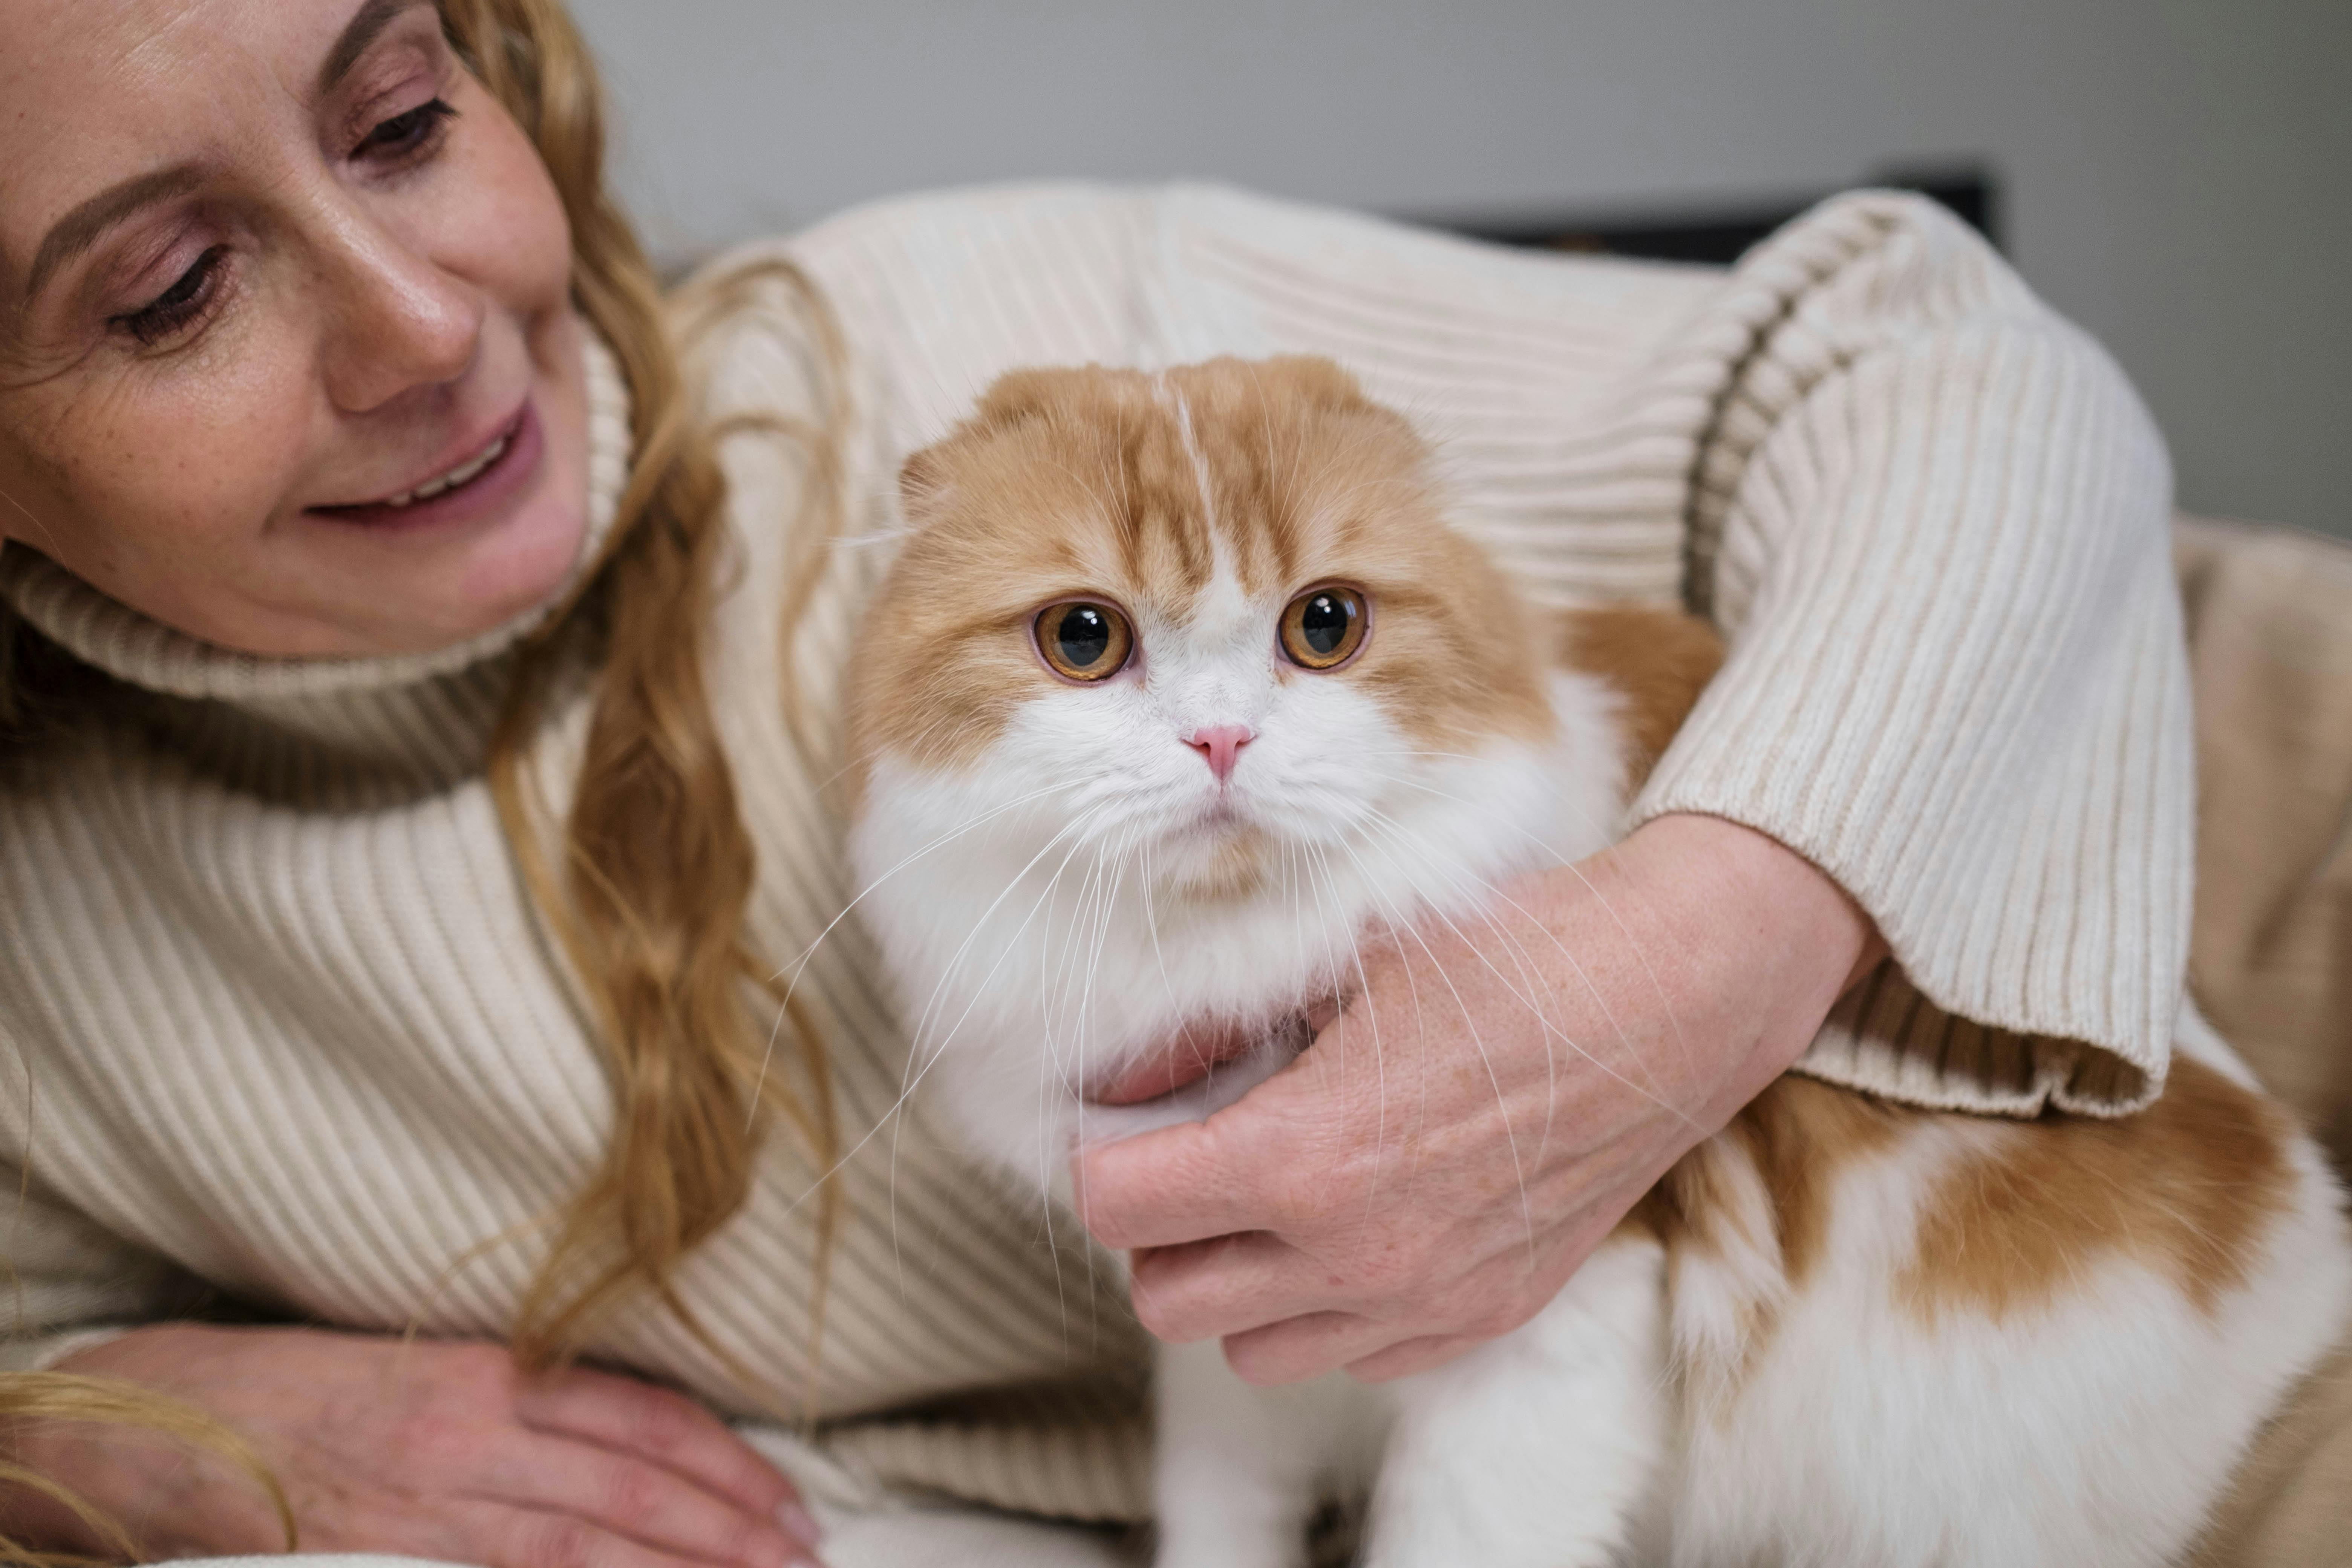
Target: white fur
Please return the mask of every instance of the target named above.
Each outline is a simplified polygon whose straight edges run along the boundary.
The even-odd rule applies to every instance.
[[[2352,1288],[2336,1189],[2309,1145],[2296,1146],[2297,1196],[2246,1284],[2209,1321],[2160,1275],[2117,1254],[2058,1306],[2000,1323],[1964,1317],[1926,1328],[1888,1300],[1924,1192],[1939,1170],[2009,1128],[1940,1121],[1842,1173],[1825,1259],[1801,1294],[1789,1294],[1764,1194],[1751,1170],[1730,1201],[1753,1212],[1749,1246],[1668,1266],[1656,1242],[1621,1233],[1528,1325],[1433,1373],[1375,1391],[1338,1377],[1276,1391],[1242,1384],[1213,1345],[1168,1348],[1160,1361],[1160,1568],[1276,1568],[1302,1562],[1304,1524],[1320,1496],[1377,1475],[1367,1559],[1380,1568],[1547,1568],[1603,1562],[2154,1565],[2188,1542],[2259,1418],[2334,1336]],[[1437,911],[1461,917],[1505,874],[1593,852],[1614,834],[1623,779],[1613,696],[1584,677],[1558,678],[1554,739],[1426,755],[1357,687],[1276,664],[1274,602],[1253,599],[1223,571],[1190,621],[1139,624],[1137,667],[1097,688],[1057,689],[1027,704],[971,770],[932,774],[889,755],[876,760],[853,841],[868,919],[894,971],[917,1044],[909,1076],[970,1147],[1053,1202],[1073,1142],[1209,1114],[1285,1065],[1293,1047],[1274,1040],[1184,1095],[1123,1111],[1086,1107],[1081,1094],[1205,1015],[1278,1033],[1306,1001],[1348,989],[1361,933]],[[1252,897],[1197,897],[1223,836],[1244,823],[1267,836],[1278,871]],[[1225,795],[1184,736],[1220,722],[1255,729]],[[2191,1014],[2182,1048],[2243,1074]],[[1761,1306],[1776,1324],[1759,1355],[1745,1342]]]
[[[2261,1418],[2336,1337],[2352,1297],[2352,1270],[2335,1184],[2307,1141],[2295,1143],[2293,1209],[2273,1229],[2248,1280],[2210,1321],[2164,1276],[2119,1252],[2103,1260],[2060,1302],[2000,1321],[1957,1312],[1927,1328],[1890,1300],[1890,1284],[1914,1247],[1917,1203],[1951,1162],[2016,1129],[1930,1122],[1884,1159],[1856,1163],[1843,1175],[1821,1275],[1786,1301],[1768,1345],[1727,1405],[1686,1402],[1681,1458],[1666,1487],[1669,1540],[1651,1560],[1693,1565],[1764,1561],[1834,1564],[2156,1564],[2170,1561],[2194,1535]],[[1685,1341],[1692,1280],[1702,1263],[1686,1266],[1675,1291],[1675,1336]],[[1717,1294],[1739,1294],[1740,1281],[1717,1280]]]

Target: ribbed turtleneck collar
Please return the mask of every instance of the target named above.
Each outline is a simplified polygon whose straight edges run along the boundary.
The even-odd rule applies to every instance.
[[[174,630],[102,594],[37,552],[13,546],[0,551],[0,595],[40,633],[81,660],[131,685],[175,697],[212,700],[256,712],[303,713],[314,719],[339,702],[366,703],[484,664],[540,629],[572,599],[604,552],[631,460],[630,398],[615,358],[593,329],[583,331],[588,418],[587,521],[579,558],[553,594],[524,614],[460,644],[424,654],[358,658],[269,658],[222,647]]]

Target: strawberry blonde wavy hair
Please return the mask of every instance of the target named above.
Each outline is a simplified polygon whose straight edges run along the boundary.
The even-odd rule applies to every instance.
[[[591,56],[560,0],[437,0],[446,32],[467,64],[535,142],[571,222],[574,303],[614,353],[631,394],[635,461],[604,559],[572,609],[527,649],[489,749],[488,781],[531,900],[571,966],[607,1061],[615,1114],[603,1162],[552,1224],[554,1239],[519,1308],[510,1340],[524,1364],[542,1367],[573,1356],[624,1300],[648,1291],[709,1346],[712,1342],[672,1283],[676,1266],[743,1205],[761,1135],[781,1115],[826,1171],[838,1149],[822,1040],[741,937],[756,860],[709,700],[703,649],[727,547],[719,441],[750,426],[797,442],[806,450],[807,494],[783,620],[788,634],[814,583],[840,510],[835,413],[806,423],[770,416],[705,417],[680,367],[734,310],[782,289],[828,373],[839,370],[840,341],[813,285],[781,260],[665,294],[633,230],[604,187],[602,93]],[[294,1520],[283,1496],[243,1440],[200,1413],[121,1384],[58,1373],[0,1375],[0,1430],[31,1419],[138,1426],[206,1449],[252,1475],[272,1492],[291,1547]],[[567,816],[556,826],[525,764],[559,663],[592,638],[596,669],[587,746]],[[72,671],[25,627],[0,622],[0,731],[23,731]],[[41,1478],[0,1458],[0,1486],[21,1485],[66,1503],[127,1555],[135,1546]],[[787,1015],[801,1072],[763,1071],[770,1030],[754,1007]],[[829,1184],[819,1208],[817,1307],[837,1215]],[[74,1561],[0,1540],[0,1561],[50,1564]]]

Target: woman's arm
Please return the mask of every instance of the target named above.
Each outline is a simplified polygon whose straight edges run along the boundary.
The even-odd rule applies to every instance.
[[[1402,1055],[1351,1010],[1296,1067],[1210,1123],[1085,1152],[1078,1164],[1091,1225],[1110,1244],[1170,1248],[1138,1259],[1136,1298],[1146,1322],[1177,1340],[1220,1334],[1250,1375],[1283,1380],[1347,1364],[1370,1376],[1407,1370],[1525,1321],[1657,1173],[1788,1064],[1861,1089],[1962,1110],[2125,1112],[2161,1086],[2186,939],[2190,787],[2185,679],[2167,546],[2169,471],[2147,415],[2097,346],[2045,310],[1979,239],[1924,201],[1876,195],[1836,203],[1764,246],[1655,359],[1647,385],[1706,397],[1683,500],[1694,598],[1728,632],[1731,657],[1637,803],[1638,832],[1584,871],[1611,896],[1607,910],[1557,877],[1527,893],[1525,942],[1568,1021],[1669,1082],[1556,1060],[1550,1033],[1513,1025],[1518,1000],[1465,994],[1456,1017]],[[1896,958],[1860,1006],[1821,1026],[1875,931]],[[1448,1137],[1399,1165],[1406,1110],[1428,1100]],[[1514,1285],[1491,1241],[1507,1230],[1521,1237]]]
[[[68,1490],[127,1530],[150,1557],[266,1552],[284,1545],[273,1500],[236,1467],[129,1426],[53,1420],[58,1375],[109,1380],[181,1402],[241,1435],[287,1490],[308,1550],[361,1549],[517,1568],[778,1568],[811,1558],[815,1534],[790,1483],[708,1411],[682,1395],[622,1376],[575,1369],[527,1377],[503,1348],[287,1328],[240,1328],[155,1321],[186,1306],[195,1289],[188,1277],[42,1194],[0,1163],[0,1242],[13,1287],[11,1336],[0,1341],[0,1456]],[[115,1545],[55,1498],[0,1479],[0,1537],[50,1550],[107,1554]]]
[[[1108,1245],[1135,1247],[1133,1302],[1149,1330],[1176,1342],[1222,1336],[1231,1363],[1253,1382],[1285,1383],[1342,1367],[1370,1380],[1419,1372],[1531,1318],[1674,1160],[1727,1119],[1798,1057],[1839,992],[1878,953],[1867,919],[1825,876],[1759,834],[1719,819],[1672,815],[1579,868],[1540,874],[1511,886],[1491,925],[1424,932],[1424,942],[1366,947],[1364,987],[1297,1063],[1213,1119],[1087,1150],[1078,1162],[1080,1200],[1088,1227]]]
[[[1925,199],[1873,195],[1839,200],[1759,248],[1701,328],[1737,346],[1691,496],[1695,593],[1728,634],[1730,656],[1636,803],[1636,821],[1672,812],[1715,813],[1756,827],[1823,868],[1870,913],[1901,966],[1873,1018],[1840,1019],[1800,1064],[1812,1075],[1922,1104],[2030,1115],[2047,1107],[2111,1116],[2144,1106],[2161,1088],[2184,974],[2193,844],[2192,759],[2184,643],[2169,547],[2170,472],[2159,435],[2120,372],[2096,343],[2044,308],[1978,236]]]

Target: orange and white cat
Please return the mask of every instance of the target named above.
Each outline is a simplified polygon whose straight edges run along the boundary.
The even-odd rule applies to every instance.
[[[1603,848],[1636,782],[1710,668],[1703,635],[1676,616],[1619,609],[1547,631],[1444,515],[1423,442],[1328,362],[1293,359],[1141,373],[1097,369],[1015,373],[903,475],[909,534],[869,610],[852,698],[854,858],[915,1042],[914,1075],[942,1122],[1018,1184],[1057,1202],[1072,1141],[1225,1104],[1296,1053],[1302,1005],[1346,983],[1339,965],[1366,928],[1436,915],[1470,920],[1494,879]],[[2163,1563],[2188,1545],[2258,1424],[2346,1322],[2352,1267],[2337,1193],[2317,1153],[2190,1014],[2162,1100],[2137,1118],[2018,1122],[1909,1110],[1790,1076],[1685,1158],[1536,1320],[1436,1371],[1374,1389],[1339,1376],[1286,1390],[1243,1384],[1211,1344],[1164,1351],[1159,1375],[1160,1568],[1268,1568],[1304,1561],[1306,1521],[1331,1489],[1371,1485],[1366,1561],[1396,1568],[1549,1568],[1596,1563],[2061,1565]],[[1203,1086],[1141,1111],[1109,1112],[1085,1099],[1171,1040],[1199,1030],[1265,1042]]]

